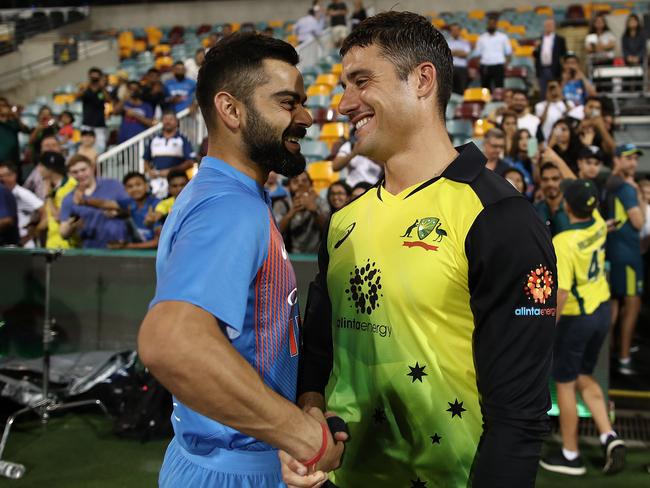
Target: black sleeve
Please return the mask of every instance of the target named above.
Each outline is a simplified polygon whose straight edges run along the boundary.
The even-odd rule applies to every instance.
[[[475,322],[473,342],[474,358],[483,417],[483,431],[473,469],[473,488],[513,487],[524,488],[534,486],[543,437],[550,431],[547,413],[551,405],[548,386],[554,337],[556,297],[556,260],[550,236],[530,203],[517,197],[502,200],[486,207],[477,218],[469,232],[465,243],[469,266],[470,303]],[[524,291],[529,275],[545,267],[553,280],[551,295],[542,303],[537,303]],[[527,315],[522,309],[540,309],[540,315]]]
[[[324,231],[318,255],[318,261],[319,271],[313,282],[310,284],[303,328],[302,339],[302,349],[300,354],[298,388],[298,396],[306,392],[315,392],[323,394],[331,373],[333,358],[333,353],[331,319],[332,311],[326,282],[329,258],[327,250],[327,242],[328,226]]]

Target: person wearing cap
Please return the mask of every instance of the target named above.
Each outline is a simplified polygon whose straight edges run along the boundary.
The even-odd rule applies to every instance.
[[[74,242],[63,238],[60,234],[59,230],[60,224],[59,216],[61,207],[63,200],[69,193],[73,191],[77,184],[75,179],[67,176],[65,164],[65,159],[61,153],[49,151],[42,153],[37,168],[44,182],[47,189],[45,203],[45,220],[39,224],[39,230],[43,230],[47,229],[46,248],[53,249],[66,249],[74,247]]]
[[[578,178],[592,181],[597,187],[599,196],[603,194],[604,186],[604,179],[599,177],[606,157],[602,150],[596,147],[590,146],[585,146],[580,148],[577,159],[578,173]]]
[[[605,259],[604,246],[607,234],[607,226],[601,218],[594,218],[594,211],[599,205],[596,185],[591,180],[580,179],[570,181],[564,190],[564,206],[569,219],[569,227],[552,238],[557,258],[557,322],[552,373],[557,389],[557,398],[560,411],[560,430],[562,438],[562,449],[560,453],[540,459],[540,466],[547,470],[568,475],[582,475],[587,472],[578,450],[578,421],[576,395],[577,390],[590,412],[598,430],[605,457],[603,473],[612,474],[621,470],[625,462],[625,445],[612,428],[602,390],[593,375],[602,345],[608,334],[611,314],[610,293],[605,274]]]
[[[613,172],[606,184],[605,192],[606,198],[604,203],[607,218],[614,220],[614,230],[608,235],[606,248],[607,260],[611,263],[610,274],[610,281],[612,296],[612,323],[616,324],[619,317],[620,333],[618,372],[624,375],[636,374],[631,364],[630,349],[641,306],[641,297],[643,293],[643,263],[641,255],[640,232],[645,222],[644,212],[646,204],[643,194],[634,179],[638,163],[638,156],[644,153],[633,144],[623,144],[616,147]]]

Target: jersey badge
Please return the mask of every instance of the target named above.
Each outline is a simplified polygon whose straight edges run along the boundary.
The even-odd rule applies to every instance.
[[[441,243],[448,234],[442,227],[442,223],[438,217],[425,217],[416,220],[406,228],[405,232],[400,237],[405,239],[402,245],[408,248],[419,247],[426,250],[437,251],[439,246],[431,243]]]

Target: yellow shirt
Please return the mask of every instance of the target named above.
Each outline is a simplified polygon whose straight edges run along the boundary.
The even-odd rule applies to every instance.
[[[607,225],[599,216],[587,222],[572,224],[567,229],[555,236],[553,242],[557,257],[558,281],[558,288],[568,291],[569,295],[562,314],[571,316],[591,314],[597,309],[599,305],[610,298],[610,293],[604,270],[605,264],[605,245],[607,234]]]
[[[48,226],[47,233],[46,248],[53,249],[67,249],[75,246],[73,241],[65,239],[64,240],[60,233],[60,221],[52,215],[49,207],[47,204],[46,207]],[[60,211],[63,199],[77,187],[77,181],[73,178],[69,177],[65,177],[60,187],[56,190],[55,190],[52,202],[53,202],[55,208]]]
[[[170,197],[168,198],[163,200],[158,203],[155,208],[155,212],[162,214],[163,216],[167,216],[171,211],[174,203],[175,201],[175,197]]]

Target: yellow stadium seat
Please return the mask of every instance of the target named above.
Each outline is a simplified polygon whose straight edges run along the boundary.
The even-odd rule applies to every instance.
[[[336,87],[339,81],[339,76],[335,74],[331,73],[325,73],[318,75],[314,84],[321,84],[328,85],[332,88]]]
[[[432,21],[432,25],[434,25],[437,29],[441,29],[445,27],[446,23],[443,19],[435,18]]]
[[[201,43],[204,48],[208,48],[210,41],[209,37],[206,37],[201,40]]]
[[[495,127],[494,124],[487,119],[479,119],[474,123],[473,130],[473,137],[483,137],[487,131]]]
[[[123,47],[133,47],[134,39],[133,33],[130,31],[122,31],[118,36],[118,45],[120,48]]]
[[[155,46],[153,50],[154,57],[155,56],[166,56],[170,54],[171,52],[171,47],[167,44],[160,44],[156,46]]]
[[[319,84],[313,84],[307,89],[306,94],[309,97],[313,96],[324,95],[329,96],[332,90],[332,89],[329,85]]]
[[[615,9],[609,14],[614,16],[623,15],[627,16],[631,14],[631,10],[628,8],[618,8],[620,9]]]
[[[173,60],[174,59],[169,56],[162,56],[156,59],[154,64],[156,69],[163,71],[166,71],[170,69],[174,62]]]
[[[60,94],[55,96],[54,96],[53,100],[55,105],[65,105],[67,97],[66,94]]]
[[[321,129],[320,140],[328,144],[329,147],[331,148],[334,143],[341,138],[349,138],[349,125],[345,123],[339,122],[330,122],[324,124]]]
[[[282,28],[284,25],[284,21],[275,19],[273,20],[269,20],[267,23],[269,27],[276,28]]]
[[[510,43],[513,51],[517,49],[520,45],[517,39],[510,39]]]
[[[339,79],[342,72],[342,65],[341,63],[337,63],[333,65],[332,64],[331,73],[335,75],[336,75]]]
[[[522,13],[524,12],[528,12],[533,10],[533,7],[529,5],[521,5],[517,7],[516,6],[516,11]]]
[[[592,12],[609,12],[612,10],[612,6],[608,4],[591,3],[591,8]]]
[[[292,34],[291,34],[287,36],[287,42],[294,46],[294,47],[298,45],[298,39],[296,35]]]
[[[74,129],[72,139],[71,139],[73,143],[79,143],[80,141],[81,134],[79,129]]]
[[[145,40],[141,39],[136,39],[134,42],[133,50],[137,53],[143,52],[147,50],[147,43]]]
[[[150,26],[144,29],[147,35],[147,40],[149,47],[153,47],[158,45],[163,37],[162,31],[158,28],[154,26]]]
[[[512,25],[506,30],[510,34],[519,34],[523,36],[527,35],[526,34],[526,27],[522,25]]]
[[[232,32],[236,32],[240,30],[241,26],[241,23],[237,22],[231,22]]]
[[[464,92],[464,101],[471,102],[478,102],[487,103],[491,101],[491,94],[489,89],[485,88],[476,87],[474,88],[467,88]]]
[[[313,183],[314,189],[318,192],[328,188],[333,183],[339,180],[340,176],[338,172],[334,172],[332,168],[332,161],[317,161],[310,163],[307,167],[307,171]]]
[[[484,19],[486,14],[484,10],[470,10],[468,14],[468,18],[471,19],[483,20]]]
[[[514,55],[520,57],[532,57],[534,52],[535,48],[534,46],[518,46],[514,51]]]
[[[498,30],[499,29],[506,30],[511,27],[512,24],[507,20],[499,20],[497,23]]]
[[[467,32],[463,33],[462,33],[461,37],[466,40],[472,44],[476,44],[480,36],[480,35],[476,33],[472,33]]]
[[[554,13],[551,7],[543,6],[542,7],[538,7],[536,10],[537,15],[542,16],[546,16],[553,17]]]
[[[343,93],[337,93],[332,96],[330,104],[330,108],[334,109],[338,111],[338,106],[343,96]]]

